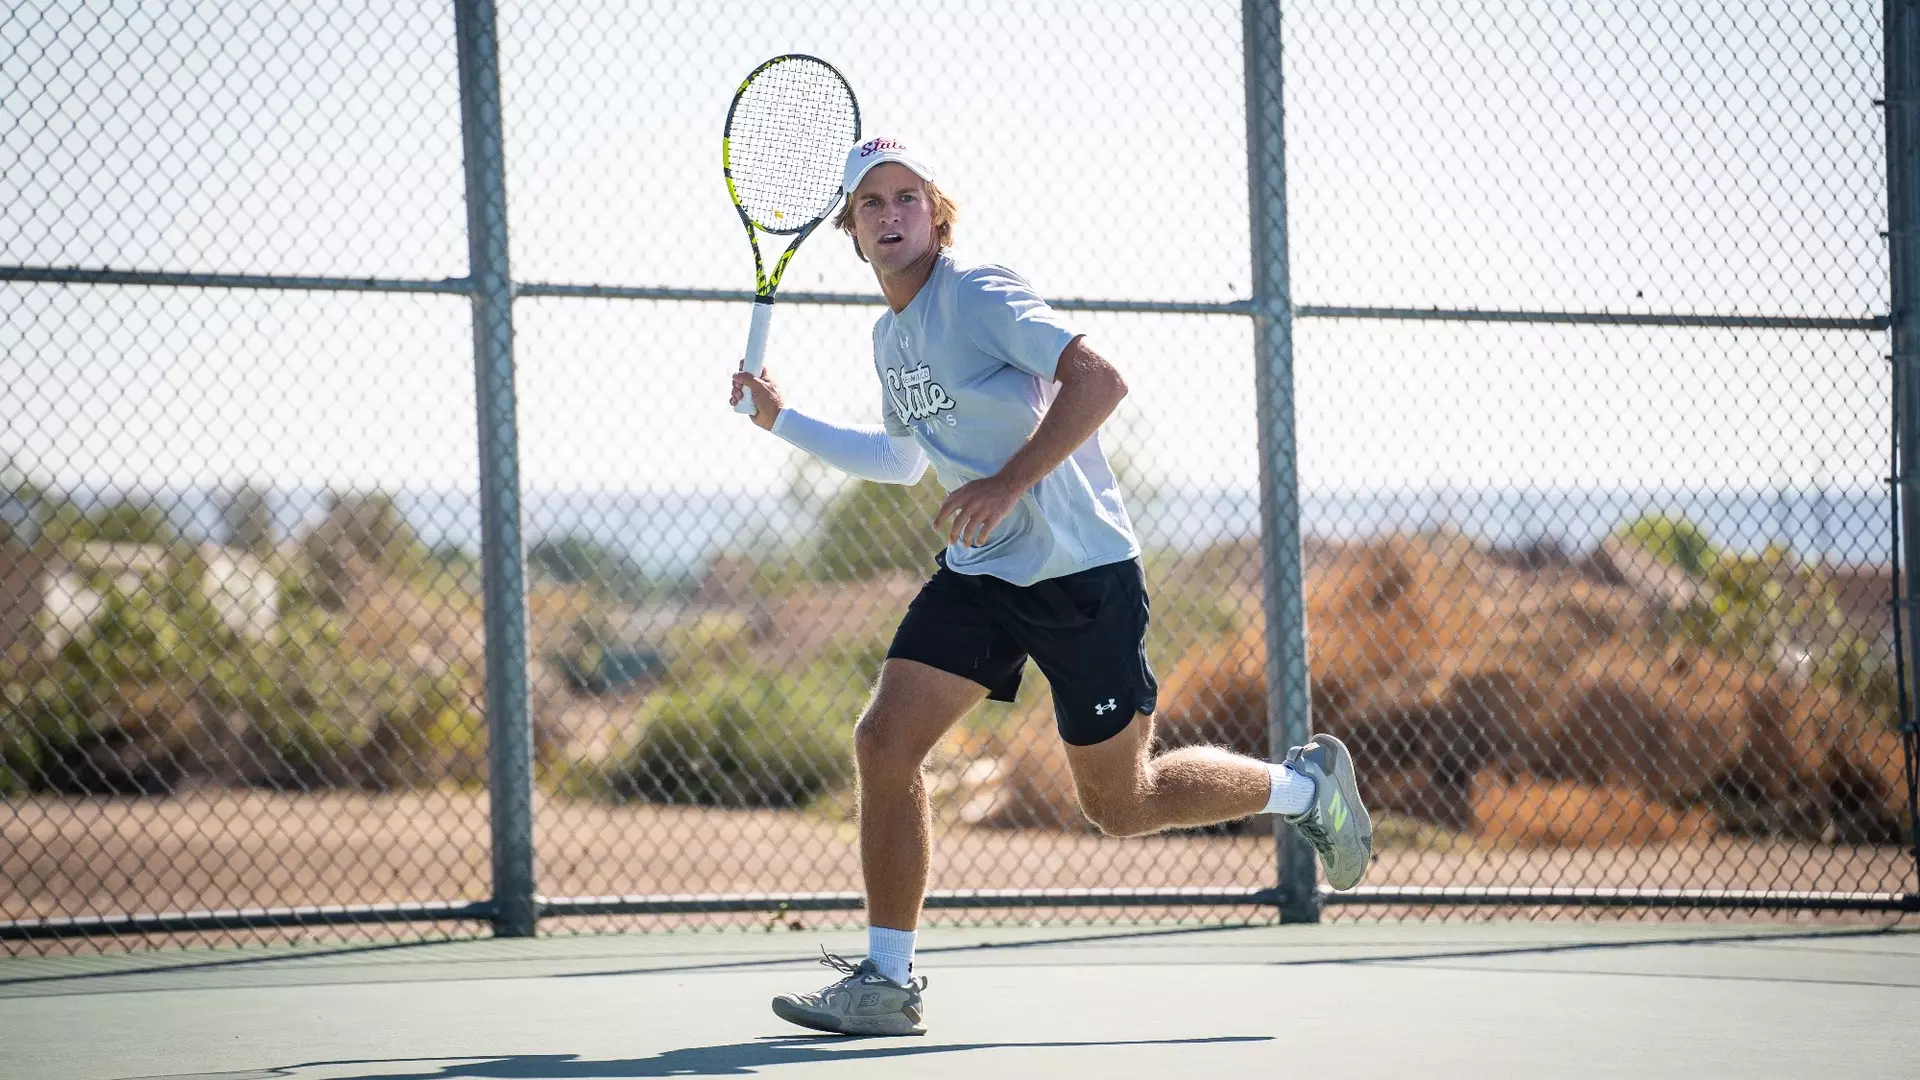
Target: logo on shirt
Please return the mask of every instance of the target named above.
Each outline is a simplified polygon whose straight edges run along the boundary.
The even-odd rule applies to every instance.
[[[1093,709],[1097,715],[1105,715],[1103,714],[1117,710],[1116,699],[1110,698],[1103,704],[1096,704]]]
[[[933,380],[930,366],[923,365],[917,369],[903,371],[888,367],[885,375],[890,399],[897,416],[903,424],[938,417],[941,412],[955,408],[956,403],[942,386]]]

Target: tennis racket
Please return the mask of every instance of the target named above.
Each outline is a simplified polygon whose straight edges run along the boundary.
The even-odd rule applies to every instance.
[[[859,108],[847,80],[833,66],[809,55],[787,54],[763,62],[741,84],[729,109],[723,142],[723,163],[729,194],[748,235],[754,258],[756,285],[744,370],[756,376],[762,371],[772,310],[780,280],[799,246],[839,202],[845,154],[860,138]],[[767,272],[758,235],[792,235],[794,239]],[[751,394],[744,394],[734,410],[745,415],[755,412]]]

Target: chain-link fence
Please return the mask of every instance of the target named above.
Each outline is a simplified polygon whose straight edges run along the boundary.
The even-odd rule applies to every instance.
[[[7,227],[0,262],[0,651],[0,937],[18,942],[321,933],[404,919],[461,929],[855,920],[860,900],[851,734],[897,620],[932,566],[937,489],[851,482],[726,411],[727,377],[745,340],[750,259],[718,173],[717,135],[736,81],[767,55],[806,51],[838,64],[861,96],[866,128],[927,147],[960,206],[959,253],[1017,267],[1122,368],[1132,392],[1103,435],[1146,551],[1162,747],[1213,742],[1265,757],[1313,726],[1349,740],[1376,817],[1377,864],[1337,911],[1911,907],[1913,778],[1898,719],[1892,354],[1905,333],[1888,283],[1890,77],[1897,36],[1874,5],[1284,4],[1063,2],[1014,10],[939,2],[742,7],[680,2],[464,3],[13,4],[0,19],[0,203]],[[969,714],[928,760],[939,919],[1311,917],[1320,902],[1302,849],[1260,819],[1139,840],[1102,838],[1080,814],[1043,681],[1030,670],[1018,701]],[[787,274],[768,364],[809,412],[871,423],[873,279],[841,235],[822,229]]]

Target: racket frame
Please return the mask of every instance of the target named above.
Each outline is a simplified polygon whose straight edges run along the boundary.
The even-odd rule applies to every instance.
[[[861,130],[859,104],[845,76],[831,64],[810,54],[788,53],[772,58],[757,66],[740,84],[730,104],[723,134],[723,169],[730,199],[748,237],[754,260],[756,287],[743,370],[756,377],[762,372],[772,313],[779,284],[795,252],[817,226],[831,215],[846,193],[840,191],[820,215],[791,229],[766,228],[755,223],[742,204],[733,178],[731,158],[731,134],[734,117],[741,100],[754,79],[777,64],[794,60],[810,61],[825,68],[839,79],[852,106],[854,135],[850,146],[858,143]],[[795,236],[768,273],[757,235],[761,234]],[[733,411],[749,416],[755,412],[751,393],[744,393]]]

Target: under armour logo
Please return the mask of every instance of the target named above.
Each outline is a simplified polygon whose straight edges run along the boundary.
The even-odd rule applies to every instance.
[[[1116,699],[1110,698],[1103,704],[1096,704],[1093,709],[1097,715],[1103,715],[1117,709]]]

